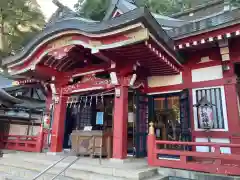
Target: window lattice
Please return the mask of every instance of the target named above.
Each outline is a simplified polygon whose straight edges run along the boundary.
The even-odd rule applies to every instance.
[[[212,88],[210,89],[206,89],[196,90],[196,100],[198,103],[201,99],[202,98],[206,96],[207,100],[212,104],[214,105],[213,108],[214,125],[214,129],[223,129],[225,128],[223,112],[222,101],[221,88]],[[200,125],[198,120],[198,128],[200,128]]]

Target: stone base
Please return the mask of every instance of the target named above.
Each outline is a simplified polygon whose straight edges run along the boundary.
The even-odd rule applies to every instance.
[[[148,167],[146,161],[141,159],[123,159],[125,160],[113,159],[110,160],[106,159],[102,159],[102,165],[99,164],[99,159],[95,159],[82,157],[70,167],[65,173],[64,177],[58,177],[61,179],[71,180],[80,178],[86,180],[163,180],[164,177],[160,174],[157,173],[157,168],[152,168]],[[1,172],[6,173],[12,175],[8,178],[16,180],[32,179],[44,169],[48,166],[56,162],[62,158],[62,156],[56,156],[60,153],[53,152],[47,153],[53,156],[48,156],[44,153],[21,153],[10,154],[6,157],[0,158],[0,180],[1,178]],[[60,163],[55,166],[42,176],[39,180],[51,179],[65,167],[66,167],[77,158],[70,156]]]
[[[108,160],[112,163],[122,163],[120,164],[128,163],[133,161],[133,158],[122,159],[118,159],[112,158]]]
[[[66,154],[63,152],[48,152],[45,154],[55,156],[60,155],[61,156]]]

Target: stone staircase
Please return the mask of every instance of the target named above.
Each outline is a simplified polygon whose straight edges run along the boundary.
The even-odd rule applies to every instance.
[[[67,171],[57,178],[59,180],[162,180],[166,179],[164,176],[159,174],[156,168],[151,168],[147,166],[146,160],[134,159],[122,162],[123,161],[118,162],[104,159],[100,163],[99,159],[86,158],[82,157],[67,170]],[[0,180],[31,180],[35,176],[52,164],[63,157],[59,155],[49,155],[42,153],[35,153],[17,152],[15,153],[4,154],[0,161]],[[53,177],[75,159],[77,158],[73,156],[69,156],[46,173],[38,179],[41,180],[49,180]]]

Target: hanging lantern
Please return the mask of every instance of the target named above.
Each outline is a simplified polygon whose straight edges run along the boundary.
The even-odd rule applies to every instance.
[[[206,129],[207,130],[212,129],[214,124],[213,111],[213,107],[214,105],[209,102],[206,97],[205,95],[196,105],[193,106],[197,108],[198,121],[200,125],[201,130],[202,129]]]

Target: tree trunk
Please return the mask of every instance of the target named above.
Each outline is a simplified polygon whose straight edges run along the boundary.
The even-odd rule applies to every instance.
[[[2,25],[1,24],[0,31],[0,51],[3,52],[4,52],[4,48],[5,50],[4,45],[4,30]]]
[[[1,15],[0,24],[0,52],[4,52],[5,48],[4,46],[5,46],[4,31],[4,23],[3,18]],[[2,14],[2,9],[0,9],[0,13]]]

